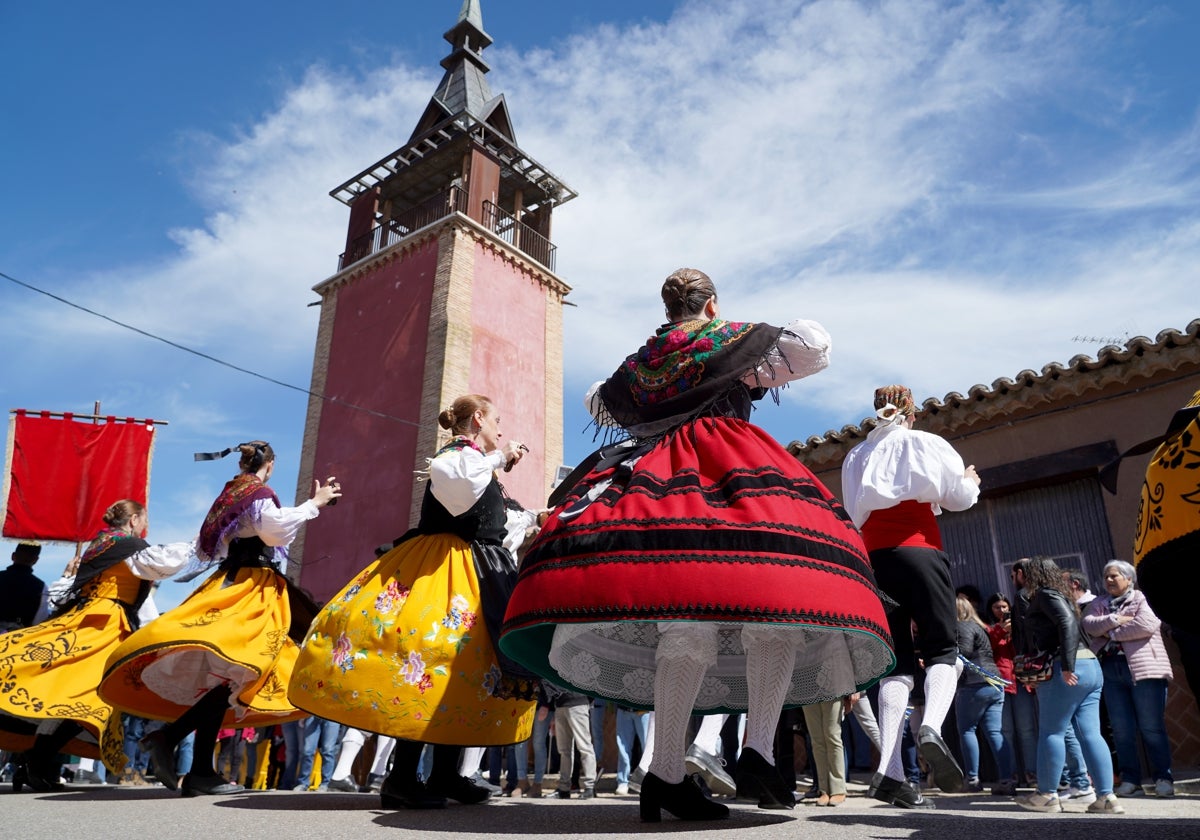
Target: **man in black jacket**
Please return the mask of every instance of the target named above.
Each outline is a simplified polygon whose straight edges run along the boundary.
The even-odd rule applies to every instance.
[[[47,588],[44,582],[33,574],[33,567],[39,558],[41,545],[19,542],[12,554],[12,565],[0,573],[0,633],[31,626],[45,618],[47,602]]]

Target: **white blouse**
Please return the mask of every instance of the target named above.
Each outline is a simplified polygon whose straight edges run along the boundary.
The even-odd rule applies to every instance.
[[[891,508],[903,501],[930,503],[936,516],[944,509],[954,511],[966,510],[977,502],[980,490],[976,483],[964,475],[966,467],[961,457],[945,440],[931,433],[907,428],[899,423],[877,425],[868,435],[867,440],[852,449],[842,464],[842,489],[844,504],[855,525],[861,528],[873,511]]]
[[[429,461],[429,476],[433,495],[452,516],[459,516],[471,509],[481,497],[493,478],[493,474],[505,465],[504,454],[499,450],[484,454],[470,446],[442,453]]]

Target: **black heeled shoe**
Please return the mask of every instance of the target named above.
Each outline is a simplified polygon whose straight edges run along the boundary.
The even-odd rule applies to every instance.
[[[415,779],[411,784],[400,785],[393,782],[390,776],[385,779],[380,788],[381,807],[388,810],[411,809],[441,809],[446,807],[447,802],[445,797],[436,795],[429,791],[425,784]]]
[[[478,804],[489,800],[492,794],[491,790],[476,784],[464,776],[456,774],[444,777],[433,775],[426,784],[426,788],[431,795],[453,799],[463,804]]]
[[[678,819],[688,821],[702,821],[728,818],[729,808],[706,797],[693,774],[685,777],[681,783],[668,784],[653,773],[648,773],[642,781],[639,795],[640,817],[643,822],[661,822],[661,810],[666,810]]]
[[[772,765],[753,748],[744,748],[737,762],[736,772],[737,798],[758,799],[758,807],[765,809],[795,809],[795,793],[786,783],[776,767]]]
[[[157,730],[139,740],[139,746],[150,754],[150,766],[153,777],[168,789],[174,791],[179,788],[179,777],[174,768],[175,758],[173,748],[167,744],[162,730]]]

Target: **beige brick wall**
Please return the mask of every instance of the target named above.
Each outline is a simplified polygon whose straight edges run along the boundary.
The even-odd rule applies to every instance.
[[[314,462],[323,404],[322,396],[325,392],[334,324],[337,308],[337,295],[338,285],[323,291],[320,317],[315,348],[309,398],[306,416],[295,499],[297,504],[309,498],[313,478]],[[301,528],[289,551],[288,577],[298,583],[303,561],[306,529]]]

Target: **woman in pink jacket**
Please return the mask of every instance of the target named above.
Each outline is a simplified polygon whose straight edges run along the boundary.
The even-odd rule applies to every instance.
[[[1096,598],[1088,606],[1082,619],[1082,625],[1093,650],[1101,661],[1104,678],[1103,695],[1112,725],[1121,781],[1114,791],[1122,797],[1143,795],[1141,765],[1137,744],[1138,732],[1142,736],[1155,781],[1155,793],[1159,796],[1174,796],[1170,746],[1165,727],[1165,710],[1168,682],[1173,676],[1161,634],[1161,622],[1136,586],[1136,571],[1130,563],[1114,559],[1104,567],[1104,580],[1107,594]]]

